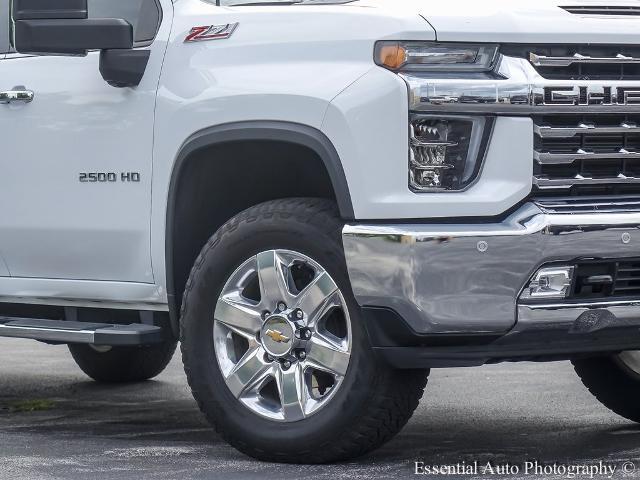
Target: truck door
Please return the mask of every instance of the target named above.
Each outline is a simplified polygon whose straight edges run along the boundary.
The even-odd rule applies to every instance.
[[[151,177],[154,110],[157,86],[172,14],[171,0],[88,0],[89,18],[123,18],[134,26],[135,48],[150,48],[151,54],[143,79],[137,88],[116,88],[106,84],[99,71],[99,52],[94,51],[83,57],[63,56],[30,56],[10,52],[0,64],[0,92],[16,90],[34,94],[31,101],[15,101],[0,105],[0,130],[3,146],[0,163],[0,249],[12,276],[53,279],[102,280],[153,283],[150,252]]]

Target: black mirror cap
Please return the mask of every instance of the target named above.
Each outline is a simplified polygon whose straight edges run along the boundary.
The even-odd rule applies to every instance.
[[[119,50],[102,50],[100,56],[100,72],[104,80],[110,85],[117,88],[134,87],[139,85],[144,75],[150,55],[150,50]]]
[[[114,49],[131,49],[133,45],[133,26],[123,19],[37,19],[35,20],[15,20],[15,48],[17,52],[25,54],[50,55],[86,55],[88,50]]]
[[[88,18],[88,13],[87,0],[13,0],[13,16],[14,20],[44,19],[84,19]]]

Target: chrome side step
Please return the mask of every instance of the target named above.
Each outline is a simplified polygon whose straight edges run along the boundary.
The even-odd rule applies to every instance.
[[[31,319],[8,317],[0,317],[0,337],[9,337],[30,339],[55,343],[74,343],[111,346],[130,346],[160,343],[163,339],[161,327],[143,324],[134,324],[126,325],[80,322],[57,320]]]

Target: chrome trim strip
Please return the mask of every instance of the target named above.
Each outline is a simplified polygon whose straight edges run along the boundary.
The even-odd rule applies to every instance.
[[[552,164],[570,164],[578,160],[591,160],[640,159],[640,152],[630,151],[623,149],[615,153],[597,153],[580,149],[575,153],[554,153],[534,151],[534,160],[543,165]]]
[[[571,138],[581,134],[617,134],[640,133],[640,127],[635,124],[629,123],[623,123],[617,127],[614,126],[600,127],[593,124],[582,123],[575,127],[556,127],[541,125],[534,125],[534,133],[542,138]]]
[[[572,57],[553,57],[538,55],[532,52],[529,58],[531,63],[536,66],[561,67],[566,67],[575,64],[640,64],[640,58],[630,57],[619,53],[616,57],[596,57],[584,56],[577,53]]]
[[[568,309],[595,309],[608,308],[622,306],[633,307],[637,308],[640,307],[640,299],[635,299],[633,300],[616,300],[606,301],[600,300],[589,303],[588,302],[576,303],[563,303],[559,302],[544,304],[526,304],[526,306],[532,310]],[[636,315],[638,315],[638,311],[636,311]]]
[[[367,237],[371,236],[392,237],[386,239],[398,243],[416,243],[427,242],[443,237],[447,239],[473,237],[516,237],[530,235],[536,233],[548,234],[551,227],[561,227],[573,232],[573,227],[580,229],[593,226],[607,228],[632,225],[640,230],[640,212],[624,212],[609,214],[577,212],[573,213],[551,214],[546,214],[533,204],[528,203],[501,223],[483,224],[454,224],[450,226],[446,224],[434,225],[430,224],[420,225],[384,225],[346,224],[343,230],[343,236],[356,237]]]
[[[168,311],[168,304],[165,291],[162,286],[153,284],[129,282],[53,279],[13,277],[0,277],[0,303],[38,304],[62,306],[141,310]]]
[[[108,300],[70,299],[51,297],[27,297],[4,295],[0,295],[0,303],[9,303],[57,306],[84,308],[96,308],[120,310],[153,311],[160,311],[165,312],[169,311],[168,304],[164,303],[128,302],[120,302]]]
[[[410,109],[418,112],[475,114],[473,113],[524,115],[555,113],[640,113],[640,80],[553,80],[542,77],[527,59],[502,55],[493,77],[488,76],[481,78],[430,78],[425,74],[414,72],[404,72],[399,74],[409,85]]]
[[[541,199],[534,202],[544,213],[574,213],[577,211],[589,211],[602,213],[623,212],[640,212],[640,200],[572,200],[549,200]]]
[[[525,329],[530,325],[573,326],[583,315],[591,313],[591,321],[595,324],[599,319],[602,323],[599,328],[594,325],[595,329],[603,329],[622,325],[628,327],[635,325],[640,326],[640,301],[629,301],[625,302],[598,302],[591,304],[583,304],[579,305],[569,304],[538,305],[528,304],[518,304],[518,329]]]
[[[578,185],[599,185],[622,184],[633,184],[640,183],[640,178],[636,177],[630,177],[620,173],[617,177],[597,178],[585,177],[579,174],[572,178],[553,178],[551,179],[540,176],[534,175],[533,180],[534,185],[541,189],[556,188],[560,189],[567,188]]]

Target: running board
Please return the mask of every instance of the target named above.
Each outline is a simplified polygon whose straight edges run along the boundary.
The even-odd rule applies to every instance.
[[[22,338],[55,343],[69,343],[114,346],[127,346],[144,345],[163,342],[162,327],[143,324],[120,325],[116,324],[94,323],[54,320],[27,319],[23,318],[5,317],[0,316],[0,337],[9,337]]]

